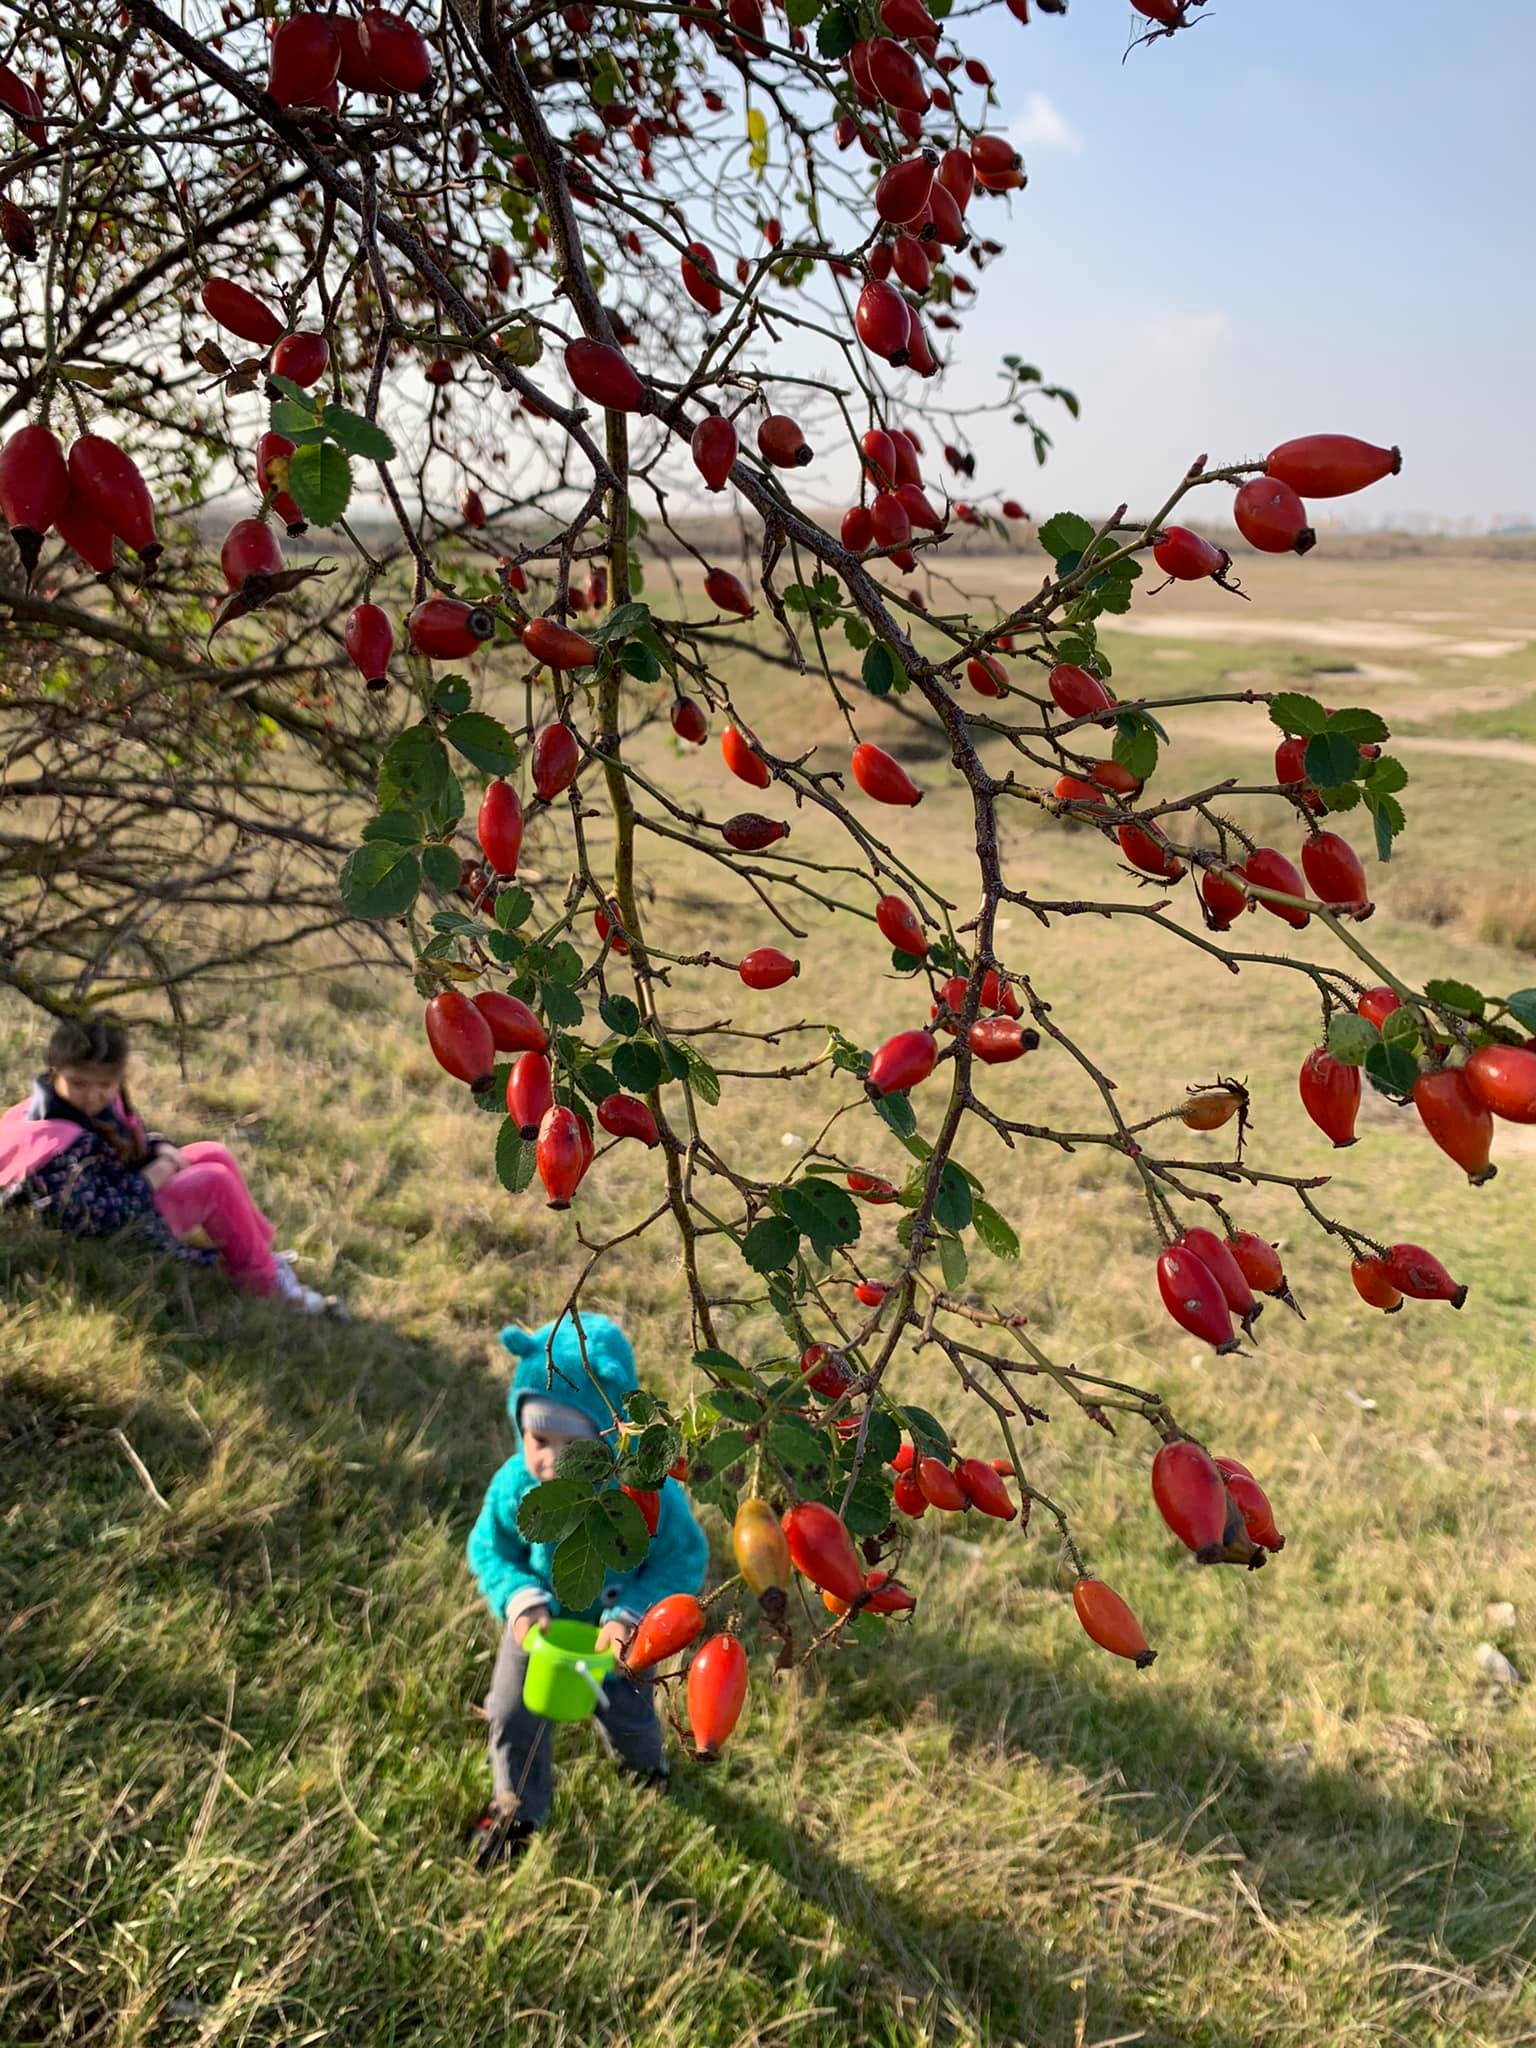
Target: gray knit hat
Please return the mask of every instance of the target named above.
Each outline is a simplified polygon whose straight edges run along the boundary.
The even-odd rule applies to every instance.
[[[520,1432],[531,1432],[544,1436],[561,1436],[571,1438],[595,1438],[598,1432],[592,1420],[575,1407],[536,1393],[523,1395],[518,1407],[517,1422]]]

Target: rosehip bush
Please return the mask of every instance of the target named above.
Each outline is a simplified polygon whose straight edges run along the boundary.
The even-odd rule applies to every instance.
[[[1322,1181],[1246,1155],[1248,1091],[1223,1075],[1140,1117],[1052,1018],[1049,993],[998,946],[1000,910],[1155,918],[1171,943],[1287,965],[1317,1039],[1297,1084],[1307,1113],[1338,1146],[1353,1143],[1364,1087],[1417,1120],[1475,1188],[1491,1177],[1501,1122],[1536,1122],[1536,990],[1496,998],[1452,980],[1412,987],[1367,945],[1371,873],[1404,830],[1406,774],[1376,709],[1252,691],[1278,742],[1272,782],[1214,791],[1178,787],[1176,701],[1113,674],[1099,626],[1182,581],[1240,595],[1240,564],[1208,527],[1283,558],[1319,545],[1308,503],[1364,491],[1400,467],[1396,446],[1253,416],[1258,458],[1191,462],[1158,506],[1026,521],[1014,448],[1047,457],[1041,406],[1077,404],[1019,356],[1004,357],[1002,414],[973,433],[940,409],[944,372],[1028,178],[985,67],[963,47],[973,9],[938,19],[918,0],[493,8],[192,9],[128,0],[103,26],[24,4],[0,95],[0,174],[11,208],[0,509],[11,540],[0,606],[10,647],[49,653],[64,697],[22,717],[96,716],[101,688],[180,690],[189,723],[169,772],[282,742],[264,772],[270,816],[316,788],[372,806],[349,851],[310,834],[338,871],[328,907],[410,964],[442,1082],[493,1113],[485,1157],[511,1199],[548,1202],[580,1263],[571,1310],[607,1259],[650,1232],[671,1238],[690,1289],[700,1396],[684,1412],[647,1393],[523,1503],[525,1533],[555,1543],[555,1592],[574,1608],[646,1550],[663,1487],[680,1482],[732,1522],[741,1575],[704,1602],[662,1602],[630,1653],[636,1671],[695,1652],[682,1696],[699,1754],[717,1755],[745,1710],[752,1650],[766,1630],[782,1663],[921,1615],[921,1589],[900,1577],[909,1524],[933,1511],[1059,1546],[1078,1618],[1093,1642],[1143,1668],[1154,1655],[1121,1591],[1095,1578],[1065,1508],[1031,1484],[1023,1379],[1045,1381],[1092,1423],[1148,1429],[1148,1505],[1202,1565],[1262,1566],[1284,1541],[1261,1483],[1227,1446],[1215,1457],[1156,1396],[1052,1358],[1013,1305],[968,1283],[974,1246],[1009,1261],[1022,1247],[974,1166],[973,1137],[1059,1141],[1027,1116],[1037,1063],[1075,1058],[1099,1086],[1101,1144],[1140,1188],[1164,1249],[1142,1274],[1147,1299],[1219,1353],[1250,1349],[1293,1292],[1277,1251],[1243,1220],[1250,1187],[1286,1187],[1315,1230],[1290,1278],[1329,1256],[1382,1311],[1466,1298],[1429,1246],[1380,1243],[1315,1200]],[[726,1045],[785,1032],[776,992],[815,978],[777,944],[802,893],[840,915],[845,988],[888,973],[907,990],[903,1027],[872,1045],[855,1011],[763,1086],[830,1072],[841,1109],[777,1176],[720,1157],[710,1135]],[[1018,805],[1097,844],[1105,902],[1042,904],[1009,879],[999,827]],[[930,578],[963,528],[983,529],[1044,567],[1022,604],[961,610]],[[679,843],[713,866],[733,924],[723,951],[689,952],[642,884]],[[965,795],[974,886],[957,910],[924,874],[925,798],[947,782]],[[650,566],[694,551],[673,516],[688,501],[725,508],[753,545],[652,596]],[[1136,0],[1128,37],[1148,64],[1201,15],[1201,0]],[[894,696],[940,740],[917,777],[865,728]],[[904,1397],[904,1363],[932,1347],[968,1396],[944,1422]],[[624,1160],[640,1209],[606,1240],[583,1229],[583,1202]],[[731,694],[740,650],[770,651],[785,679],[755,720]],[[805,702],[824,689],[847,730],[837,750],[804,747]],[[34,918],[5,954],[24,989],[62,1008],[58,973],[24,966]],[[1010,35],[1070,34],[1060,9],[1006,0]],[[684,800],[652,763],[689,759],[707,794]],[[834,864],[798,852],[803,820],[844,841]],[[1291,818],[1279,845],[1256,838],[1255,801]],[[141,784],[133,717],[114,729]],[[679,1022],[705,990],[713,1028]],[[744,1308],[781,1334],[748,1343]]]

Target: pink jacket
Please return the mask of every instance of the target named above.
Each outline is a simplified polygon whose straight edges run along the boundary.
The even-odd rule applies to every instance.
[[[32,1113],[37,1094],[28,1100],[14,1105],[0,1117],[0,1190],[11,1190],[86,1135],[84,1128],[68,1119],[34,1117]],[[119,1097],[114,1104],[114,1111],[143,1142],[144,1129],[138,1117],[129,1115]]]

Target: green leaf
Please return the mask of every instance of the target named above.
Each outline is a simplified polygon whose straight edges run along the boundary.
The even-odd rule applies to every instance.
[[[745,1384],[751,1381],[751,1376],[734,1355],[716,1347],[697,1349],[692,1355],[692,1363],[697,1367],[738,1384]]]
[[[476,767],[493,776],[504,775],[516,767],[519,757],[518,748],[509,731],[501,722],[485,713],[469,711],[454,717],[444,729],[444,739]]]
[[[325,438],[326,429],[317,418],[314,406],[301,398],[277,398],[271,404],[269,422],[272,429],[294,443],[296,447],[318,443]]]
[[[1340,1013],[1330,1020],[1327,1036],[1327,1048],[1331,1055],[1342,1064],[1353,1067],[1363,1067],[1372,1048],[1380,1042],[1380,1033],[1368,1020],[1352,1013]]]
[[[450,891],[457,888],[461,869],[460,855],[450,846],[439,842],[424,847],[421,857],[422,868],[428,881],[441,891]]]
[[[574,1070],[574,1081],[576,1088],[594,1104],[600,1103],[615,1092],[615,1076],[600,1062],[591,1060],[585,1062]]]
[[[661,1061],[653,1046],[644,1040],[631,1040],[617,1047],[612,1056],[612,1071],[617,1084],[635,1095],[644,1095],[660,1083],[662,1076]]]
[[[712,1490],[728,1490],[725,1474],[749,1455],[752,1446],[742,1429],[729,1429],[715,1432],[705,1439],[690,1446],[688,1487],[691,1494],[697,1496]]]
[[[1516,991],[1505,999],[1506,1009],[1528,1033],[1536,1034],[1536,987]]]
[[[562,940],[550,952],[545,971],[549,978],[568,987],[573,986],[580,977],[583,963],[575,948],[568,941]]]
[[[873,633],[864,620],[850,613],[842,619],[842,628],[846,642],[856,651],[863,652],[873,644]]]
[[[605,1555],[601,1545],[600,1531],[605,1525],[596,1502],[589,1505],[587,1518],[578,1523],[561,1541],[554,1552],[551,1569],[554,1593],[561,1606],[570,1612],[579,1614],[591,1607],[600,1594],[607,1572]]]
[[[1325,731],[1328,723],[1328,715],[1321,703],[1311,696],[1299,693],[1284,692],[1276,695],[1269,704],[1269,718],[1282,732],[1290,735],[1310,738]]]
[[[1420,1029],[1416,1014],[1405,1005],[1388,1014],[1381,1028],[1381,1035],[1388,1043],[1412,1050],[1419,1044]]]
[[[872,1459],[881,1464],[887,1463],[896,1456],[902,1439],[900,1427],[892,1414],[877,1407],[870,1416],[865,1442],[865,1461]],[[841,1456],[844,1464],[851,1466],[855,1445],[853,1440],[841,1441]]]
[[[934,1220],[947,1230],[959,1231],[969,1227],[973,1218],[973,1196],[968,1180],[958,1165],[952,1159],[943,1167],[933,1210]]]
[[[661,678],[662,668],[654,653],[641,640],[630,640],[623,648],[619,657],[619,667],[631,677],[645,683],[654,683]]]
[[[593,1496],[592,1487],[574,1478],[556,1478],[535,1487],[524,1496],[517,1509],[516,1522],[519,1533],[530,1543],[556,1542],[581,1519]]]
[[[593,627],[584,629],[586,636],[593,645],[602,646],[615,641],[622,641],[635,635],[653,632],[652,615],[645,603],[627,602],[615,607],[602,622]]]
[[[605,995],[599,1006],[599,1015],[609,1030],[622,1037],[633,1036],[640,1029],[641,1015],[637,1005],[632,999],[621,994]]]
[[[694,1048],[689,1041],[671,1041],[681,1053],[686,1064],[689,1081],[709,1107],[716,1106],[720,1099],[720,1082],[715,1070]]]
[[[903,1138],[912,1136],[917,1131],[917,1121],[907,1093],[884,1095],[875,1102],[874,1109],[896,1136]]]
[[[1366,791],[1366,801],[1374,819],[1378,858],[1384,862],[1390,861],[1394,838],[1406,828],[1406,818],[1403,809],[1394,796],[1380,795],[1369,786]]]
[[[1371,792],[1381,795],[1394,794],[1404,788],[1409,780],[1409,773],[1399,759],[1385,754],[1366,764],[1361,776]]]
[[[373,462],[387,462],[393,459],[397,451],[391,437],[382,429],[362,415],[338,403],[326,403],[323,416],[325,426],[334,441],[349,453]]]
[[[621,1467],[625,1482],[639,1487],[660,1488],[683,1447],[681,1432],[676,1427],[664,1422],[655,1422],[646,1427],[638,1438],[630,1440]]]
[[[952,1456],[948,1432],[930,1412],[922,1408],[909,1406],[896,1411],[902,1426],[913,1441],[919,1455],[938,1456],[947,1463]]]
[[[547,980],[541,984],[540,1003],[549,1022],[558,1028],[573,1029],[580,1025],[584,1011],[581,999],[572,989],[557,981]]]
[[[448,756],[436,731],[425,722],[412,725],[397,735],[386,750],[380,766],[378,789],[381,808],[420,811],[439,800],[447,792],[449,776]]]
[[[625,1411],[628,1420],[643,1427],[664,1414],[662,1405],[656,1396],[644,1389],[637,1388],[626,1398]]]
[[[1364,708],[1343,708],[1328,715],[1326,731],[1330,734],[1336,734],[1354,741],[1359,745],[1381,743],[1390,737],[1390,730],[1385,721],[1374,711]]]
[[[817,28],[816,45],[819,54],[831,61],[845,56],[859,39],[859,24],[857,18],[840,6],[822,16]]]
[[[525,949],[524,942],[514,934],[498,930],[492,930],[486,935],[485,943],[493,958],[504,965],[512,965],[518,961]]]
[[[860,1235],[861,1219],[858,1207],[847,1190],[824,1179],[809,1178],[785,1187],[782,1191],[784,1215],[821,1252],[854,1243]]]
[[[612,1454],[607,1444],[598,1439],[578,1439],[567,1444],[557,1453],[557,1476],[587,1481],[594,1485],[607,1484],[612,1472]]]
[[[1402,1046],[1382,1040],[1370,1049],[1364,1063],[1367,1076],[1380,1091],[1401,1097],[1409,1096],[1419,1072],[1419,1061]]]
[[[767,1448],[771,1457],[784,1471],[799,1495],[823,1491],[830,1486],[835,1463],[826,1434],[797,1419],[785,1418],[773,1424],[767,1433]]]
[[[1485,1014],[1488,999],[1472,985],[1453,979],[1433,979],[1425,983],[1424,994],[1429,1001],[1471,1017],[1481,1019]]]
[[[1364,792],[1359,783],[1351,782],[1337,787],[1320,790],[1319,794],[1330,813],[1338,813],[1352,808],[1363,800]]]
[[[898,663],[891,649],[883,642],[876,641],[868,648],[861,665],[861,674],[864,685],[873,695],[882,696],[889,694],[897,679]]]
[[[821,11],[822,0],[787,0],[786,11],[790,25],[802,28],[808,26]]]
[[[963,1286],[968,1271],[968,1259],[964,1246],[958,1238],[945,1235],[938,1240],[938,1249],[941,1271],[945,1287],[951,1291]]]
[[[403,915],[415,900],[421,882],[421,863],[414,850],[387,839],[374,839],[352,853],[343,866],[339,877],[342,900],[351,915],[371,920],[385,920]]]
[[[1131,774],[1145,781],[1154,771],[1158,763],[1159,749],[1157,737],[1145,717],[1138,714],[1122,714],[1116,718],[1116,735],[1112,750],[1113,759]]]
[[[973,1223],[978,1240],[994,1255],[1007,1259],[1017,1259],[1020,1254],[1020,1241],[1014,1229],[992,1205],[984,1200],[973,1197]]]
[[[741,1424],[754,1425],[761,1419],[762,1403],[755,1395],[744,1388],[729,1386],[715,1386],[708,1397],[708,1405],[722,1419]]]
[[[451,673],[436,679],[433,685],[432,705],[446,717],[453,717],[468,709],[471,702],[471,690],[468,680],[461,674]]]
[[[519,928],[533,911],[533,900],[528,891],[520,887],[503,887],[498,895],[494,911],[495,923],[504,932]]]
[[[508,1115],[503,1121],[497,1137],[495,1160],[498,1177],[502,1185],[512,1194],[519,1194],[529,1186],[534,1176],[536,1161],[535,1144],[522,1140],[516,1122]]]
[[[536,366],[541,359],[543,349],[542,338],[537,328],[529,322],[519,320],[501,328],[497,336],[497,342],[502,358],[517,368],[526,369]]]
[[[859,1478],[850,1495],[842,1517],[850,1533],[855,1537],[876,1536],[891,1524],[893,1509],[892,1478],[877,1461],[866,1459]]]
[[[386,840],[413,846],[419,845],[421,835],[419,821],[414,815],[401,811],[387,811],[373,818],[362,828],[363,841]]]
[[[1060,513],[1047,520],[1039,531],[1040,543],[1059,565],[1065,555],[1075,552],[1079,554],[1092,543],[1096,528],[1083,517],[1069,513]]]
[[[741,1245],[742,1256],[755,1271],[765,1274],[787,1268],[798,1249],[801,1233],[785,1216],[769,1215],[761,1218],[747,1231]]]
[[[617,1488],[600,1494],[592,1520],[594,1539],[608,1566],[615,1571],[626,1572],[637,1568],[644,1558],[649,1547],[650,1537],[640,1509],[636,1502]]]
[[[1358,772],[1362,759],[1356,742],[1330,730],[1308,739],[1304,756],[1304,772],[1315,786],[1326,787],[1350,782]]]
[[[307,520],[314,526],[329,527],[336,525],[344,516],[351,499],[352,479],[349,460],[343,450],[329,441],[297,446],[288,460],[288,491]]]

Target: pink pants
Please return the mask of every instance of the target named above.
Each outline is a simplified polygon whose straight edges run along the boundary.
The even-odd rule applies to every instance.
[[[220,1253],[229,1282],[242,1292],[264,1296],[276,1291],[276,1263],[272,1249],[274,1227],[255,1204],[236,1159],[226,1148],[212,1141],[197,1141],[178,1148],[188,1163],[153,1193],[155,1207],[175,1237],[186,1238],[200,1227]]]

